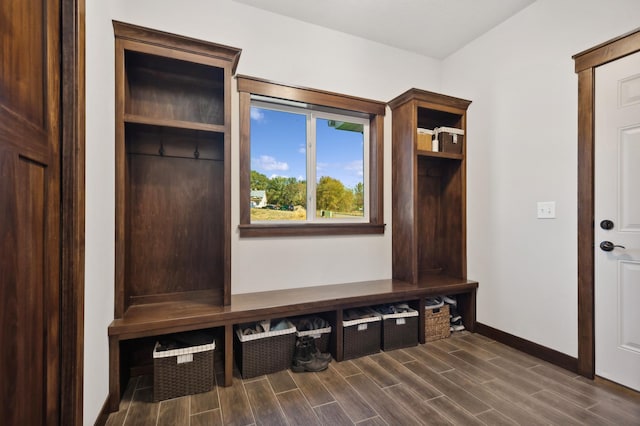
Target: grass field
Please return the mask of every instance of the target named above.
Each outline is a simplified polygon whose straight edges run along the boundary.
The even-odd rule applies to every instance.
[[[276,221],[299,220],[306,220],[306,210],[301,207],[296,207],[294,211],[286,211],[266,209],[251,208],[251,221]],[[332,218],[348,218],[361,217],[363,212],[339,212],[334,212]],[[321,217],[321,211],[316,212],[317,217]]]

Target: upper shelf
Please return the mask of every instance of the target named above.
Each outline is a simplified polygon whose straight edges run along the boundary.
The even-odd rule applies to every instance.
[[[225,125],[203,123],[190,121],[178,120],[166,118],[159,118],[126,113],[124,116],[125,123],[131,123],[167,127],[173,128],[197,130],[210,132],[221,133],[225,132]]]
[[[461,154],[444,152],[438,152],[422,150],[418,150],[417,153],[418,156],[449,159],[454,160],[461,160],[465,157]]]
[[[199,123],[205,125],[225,125],[225,103],[224,68],[133,51],[125,50],[125,57],[125,114],[135,116],[179,122]]]

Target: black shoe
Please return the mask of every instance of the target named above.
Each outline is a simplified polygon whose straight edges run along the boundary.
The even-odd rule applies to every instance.
[[[297,340],[291,369],[295,372],[306,372],[304,371],[314,372],[323,371],[328,367],[329,361],[320,359],[315,356],[317,349],[315,346],[314,338],[310,336],[303,336]]]
[[[310,336],[310,342],[309,342],[311,349],[312,355],[316,358],[324,362],[331,362],[332,358],[331,354],[329,353],[322,353],[317,347],[315,343],[316,339]]]

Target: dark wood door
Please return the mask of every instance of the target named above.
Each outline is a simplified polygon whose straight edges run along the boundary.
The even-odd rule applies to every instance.
[[[60,347],[59,343],[60,293],[60,68],[60,2],[40,0],[1,0],[0,6],[0,287],[0,423],[10,425],[58,424],[59,418],[59,371]]]

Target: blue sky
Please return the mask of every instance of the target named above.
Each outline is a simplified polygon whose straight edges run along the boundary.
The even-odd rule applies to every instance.
[[[306,179],[306,119],[303,115],[252,107],[251,112],[251,168],[269,177],[280,176]],[[334,129],[328,125],[328,121],[324,119],[317,119],[317,178],[328,176],[338,179],[347,187],[352,188],[359,182],[363,182],[363,137],[361,133]]]

